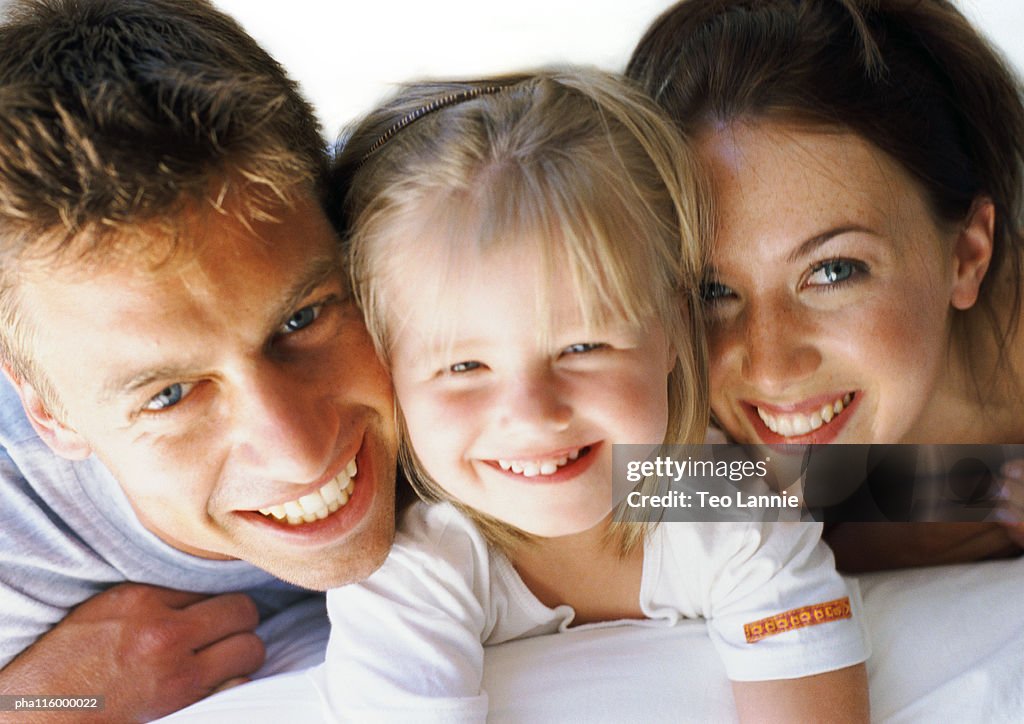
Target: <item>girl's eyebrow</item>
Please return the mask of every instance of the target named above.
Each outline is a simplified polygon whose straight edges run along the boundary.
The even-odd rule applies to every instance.
[[[872,235],[877,235],[874,231],[861,225],[852,224],[833,228],[811,237],[800,244],[787,258],[787,262],[795,262],[804,257],[809,255],[822,245],[834,238],[841,235],[849,233],[864,233]]]

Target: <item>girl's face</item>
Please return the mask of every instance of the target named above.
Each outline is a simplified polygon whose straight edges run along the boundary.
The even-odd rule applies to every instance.
[[[447,242],[426,239],[420,225],[418,237],[389,262],[388,296],[393,380],[413,448],[429,475],[453,496],[469,506],[530,533],[549,538],[588,530],[607,516],[612,507],[612,445],[616,443],[661,443],[667,424],[667,376],[676,359],[659,324],[654,321],[639,327],[621,321],[585,327],[568,273],[544,277],[534,239],[514,240],[463,264],[453,273],[442,260]],[[545,309],[538,302],[538,289],[549,289]]]
[[[765,122],[727,126],[703,135],[700,149],[713,174],[720,226],[713,254],[713,272],[705,293],[709,303],[712,407],[718,422],[738,441],[767,443],[894,442],[915,440],[946,369],[950,340],[951,303],[963,309],[973,304],[984,268],[971,267],[973,249],[960,229],[938,225],[915,182],[896,162],[853,133],[816,133]]]

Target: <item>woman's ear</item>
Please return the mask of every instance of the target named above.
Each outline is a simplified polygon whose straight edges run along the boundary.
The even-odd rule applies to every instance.
[[[51,412],[48,406],[36,390],[33,385],[14,375],[7,365],[3,365],[3,371],[17,391],[28,419],[39,436],[58,456],[73,460],[87,459],[92,452],[91,447],[79,433],[67,425]]]
[[[995,208],[991,199],[987,197],[979,197],[973,203],[964,225],[960,230],[954,245],[953,268],[953,286],[951,291],[950,302],[955,309],[964,310],[971,308],[977,301],[981,284],[992,260],[994,240]]]

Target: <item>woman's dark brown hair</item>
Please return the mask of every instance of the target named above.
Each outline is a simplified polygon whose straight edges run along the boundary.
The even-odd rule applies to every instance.
[[[958,324],[973,333],[977,328],[966,315],[985,314],[1002,344],[1007,344],[1019,316],[1024,174],[1024,113],[1019,82],[1005,62],[951,3],[944,0],[683,0],[658,18],[638,43],[626,74],[643,86],[687,134],[696,134],[712,125],[744,120],[766,119],[855,132],[899,162],[919,183],[936,219],[952,224],[966,219],[977,197],[991,198],[996,210],[995,239],[992,265],[981,290],[977,310],[959,315]],[[993,298],[994,281],[1001,277],[1011,282],[1011,295],[1001,286],[998,300]]]

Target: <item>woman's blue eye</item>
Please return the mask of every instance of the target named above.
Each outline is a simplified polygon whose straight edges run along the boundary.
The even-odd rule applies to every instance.
[[[849,280],[860,271],[864,271],[864,266],[846,259],[832,259],[813,266],[806,282],[808,286],[824,286],[836,284]]]
[[[480,368],[481,364],[476,361],[468,361],[454,364],[450,366],[449,371],[452,373],[462,373],[471,371]]]
[[[718,282],[709,281],[702,284],[700,290],[701,296],[704,302],[708,304],[713,304],[720,300],[733,295],[733,290],[727,286]]]
[[[156,411],[166,409],[172,407],[180,402],[183,397],[185,392],[184,387],[181,383],[176,383],[166,387],[148,401],[144,407],[145,410]]]
[[[280,331],[286,334],[298,331],[308,326],[318,318],[322,309],[322,305],[311,305],[298,310],[283,324]]]

